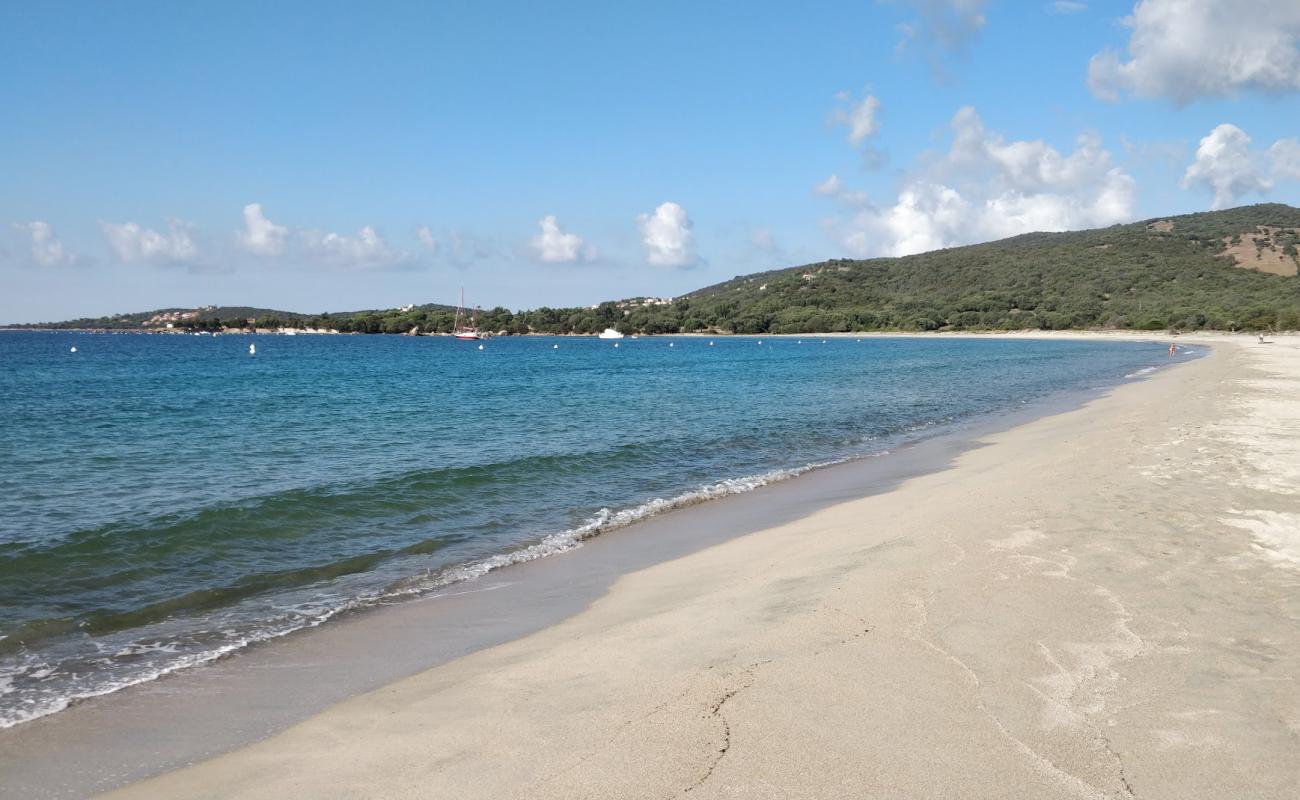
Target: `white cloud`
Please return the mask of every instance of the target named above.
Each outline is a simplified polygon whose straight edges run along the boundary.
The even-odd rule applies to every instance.
[[[881,102],[874,96],[869,94],[859,100],[846,93],[841,92],[835,97],[842,105],[830,114],[830,123],[837,125],[843,125],[848,128],[848,141],[856,147],[877,133],[880,127],[877,117]]]
[[[1230,95],[1246,90],[1285,92],[1300,90],[1300,3],[1295,0],[1140,0],[1124,22],[1132,31],[1127,47],[1127,60],[1111,49],[1092,56],[1087,76],[1093,93],[1101,99],[1116,100],[1124,92],[1143,97],[1167,97],[1182,105],[1201,97]]]
[[[1239,127],[1225,123],[1217,126],[1199,142],[1192,162],[1186,169],[1181,184],[1186,190],[1199,185],[1213,192],[1213,208],[1218,209],[1230,206],[1249,193],[1269,193],[1277,179],[1300,179],[1300,140],[1295,138],[1279,139],[1264,151],[1253,149],[1251,137]]]
[[[284,251],[289,232],[287,227],[274,224],[265,217],[260,203],[251,203],[244,206],[243,213],[245,221],[245,230],[236,236],[241,247],[253,254],[265,256],[280,256]]]
[[[847,141],[862,152],[865,166],[874,169],[882,165],[885,159],[884,154],[870,144],[870,140],[877,134],[880,128],[879,115],[881,103],[874,95],[867,94],[859,100],[848,93],[842,92],[836,95],[836,99],[841,105],[828,116],[828,122],[833,125],[842,125],[848,129]]]
[[[832,174],[826,179],[814,185],[813,192],[818,195],[832,198],[839,202],[852,206],[859,206],[868,205],[869,199],[865,192],[848,189],[838,174]]]
[[[650,264],[675,267],[687,267],[696,263],[697,258],[693,251],[693,225],[684,208],[673,202],[665,202],[657,207],[653,213],[638,215],[637,222],[647,260]]]
[[[1055,0],[1048,4],[1048,12],[1059,15],[1071,15],[1085,11],[1089,8],[1086,3],[1075,0]]]
[[[199,251],[193,237],[193,226],[181,220],[173,219],[168,221],[169,231],[164,233],[130,222],[119,224],[100,222],[101,229],[109,244],[121,261],[128,263],[144,262],[160,264],[172,264],[193,263],[199,259]]]
[[[536,257],[541,261],[547,263],[569,263],[594,260],[597,254],[594,247],[584,244],[584,240],[576,234],[563,232],[554,215],[547,215],[539,221],[540,233],[530,239],[530,245]]]
[[[959,110],[951,122],[952,141],[948,151],[933,158],[907,178],[894,203],[886,207],[867,206],[848,219],[834,218],[827,223],[830,231],[854,256],[903,255],[1034,231],[1057,231],[1107,225],[1132,219],[1135,181],[1112,163],[1111,155],[1093,134],[1079,135],[1074,152],[1064,154],[1042,141],[1006,141],[1001,135],[986,130],[973,107]]]
[[[371,268],[387,266],[402,260],[403,255],[392,248],[373,226],[363,226],[356,236],[347,236],[332,232],[306,231],[302,233],[303,242],[309,252],[328,263],[341,267]]]
[[[1278,140],[1266,151],[1274,177],[1300,180],[1300,139],[1291,138]]]
[[[68,266],[76,262],[76,256],[65,248],[62,242],[55,234],[50,223],[42,221],[32,221],[25,223],[16,223],[14,227],[27,233],[30,238],[30,252],[32,260],[37,264],[44,267]]]
[[[433,234],[432,230],[426,225],[422,225],[417,228],[416,233],[418,239],[423,247],[431,254],[436,254],[438,251],[438,243]]]
[[[1182,180],[1183,189],[1202,184],[1212,190],[1214,197],[1212,207],[1218,209],[1232,205],[1239,197],[1250,192],[1268,192],[1273,186],[1262,158],[1251,149],[1251,139],[1242,129],[1230,124],[1220,124],[1201,140],[1196,150],[1193,162],[1188,167]]]

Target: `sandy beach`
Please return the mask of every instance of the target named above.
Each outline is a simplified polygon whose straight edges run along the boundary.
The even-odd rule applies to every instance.
[[[624,576],[587,609],[537,633],[478,652],[338,704],[260,743],[114,792],[117,798],[648,798],[652,797],[911,798],[1290,798],[1300,783],[1300,381],[1300,339],[1208,338],[1211,354],[1122,387],[1082,407],[989,436],[946,469]]]

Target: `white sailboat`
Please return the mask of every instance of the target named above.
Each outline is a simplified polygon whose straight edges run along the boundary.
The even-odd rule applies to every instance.
[[[603,332],[598,335],[598,338],[603,339],[620,339],[624,338],[624,334],[613,328],[606,328]]]
[[[476,328],[476,318],[477,308],[470,311],[467,324],[464,320],[465,316],[464,301],[464,290],[461,286],[460,298],[456,313],[452,334],[456,338],[462,340],[479,340],[487,337]]]

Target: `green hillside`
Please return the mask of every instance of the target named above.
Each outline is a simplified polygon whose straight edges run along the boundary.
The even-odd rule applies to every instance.
[[[251,319],[257,327],[269,328],[288,327],[300,328],[309,327],[329,328],[360,332],[404,332],[409,326],[400,331],[370,330],[373,324],[406,315],[443,314],[454,315],[455,307],[438,304],[424,304],[405,311],[391,309],[338,312],[331,314],[308,314],[272,309],[242,306],[206,306],[195,308],[171,308],[54,322],[14,325],[9,327],[36,329],[150,330],[165,327],[169,322],[176,328],[188,330],[213,330],[245,327]]]
[[[230,320],[264,317],[295,319],[305,316],[283,311],[246,307],[209,307],[195,309],[179,308],[167,308],[141,312],[132,312],[94,318],[79,318],[65,321],[14,325],[9,327],[24,328],[105,329],[110,330],[136,330],[152,327],[161,327],[169,321],[184,326],[215,319]]]
[[[673,305],[687,325],[719,325],[738,332],[786,333],[880,329],[1169,328],[1300,328],[1300,278],[1295,277],[1300,229],[1300,209],[1278,204],[1266,204],[1076,232],[1028,234],[996,242],[897,258],[837,260],[745,276],[689,294]],[[1247,262],[1292,275],[1270,274],[1238,265],[1229,248]]]

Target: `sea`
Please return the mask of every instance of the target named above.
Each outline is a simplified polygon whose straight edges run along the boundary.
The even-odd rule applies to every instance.
[[[428,595],[520,562],[561,554],[602,533],[677,508],[743,492],[847,460],[882,456],[901,446],[1051,398],[1101,391],[1168,363],[1165,343],[878,337],[646,337],[615,342],[577,337],[502,337],[479,343],[440,337],[297,335],[167,335],[5,331],[0,343],[0,728],[21,724],[87,699],[237,653],[243,648],[373,607]]]

